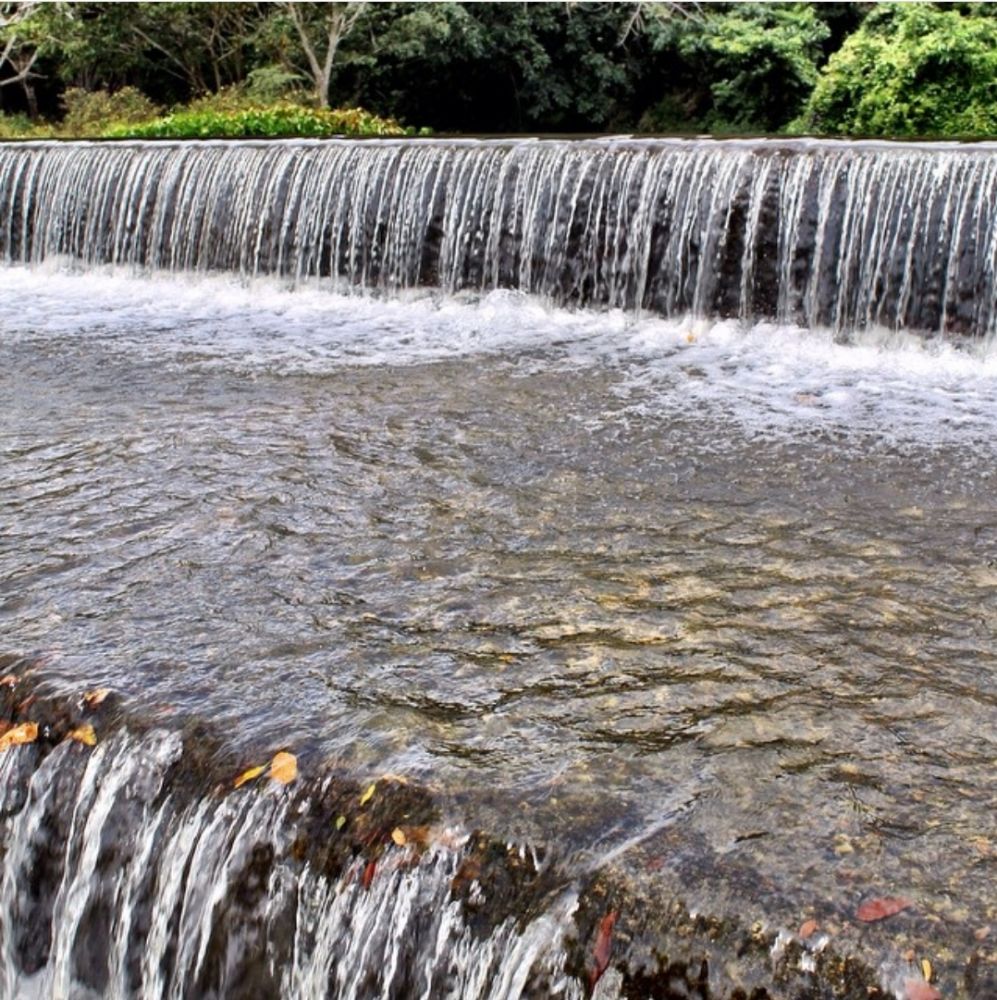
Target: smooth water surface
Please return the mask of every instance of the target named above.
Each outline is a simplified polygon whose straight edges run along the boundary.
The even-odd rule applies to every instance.
[[[470,823],[555,845],[582,865],[642,852],[663,836],[689,879],[732,857],[755,876],[742,889],[699,881],[689,891],[701,900],[740,890],[782,916],[817,898],[847,910],[866,894],[907,894],[957,940],[995,919],[997,530],[995,467],[997,366],[989,353],[875,338],[844,346],[818,333],[557,312],[518,296],[389,302],[305,288],[8,269],[0,272],[0,632],[4,649],[40,653],[45,675],[70,692],[107,683],[156,718],[203,717],[230,746],[293,746],[307,767],[327,760],[359,774],[404,773],[432,783]]]

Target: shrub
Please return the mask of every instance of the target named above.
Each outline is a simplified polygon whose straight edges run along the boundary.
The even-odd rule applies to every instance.
[[[302,85],[305,81],[301,75],[290,72],[280,66],[268,65],[257,68],[249,73],[243,88],[243,93],[249,102],[266,105],[286,101],[297,103],[304,103]]]
[[[653,37],[653,44],[664,53],[670,53],[677,67],[676,80],[691,72],[676,92],[666,95],[646,112],[640,124],[645,130],[666,131],[695,129],[726,133],[772,132],[784,126],[800,110],[817,80],[817,70],[830,29],[817,16],[813,3],[736,3],[704,8],[703,17],[690,20],[671,18]]]
[[[28,116],[23,114],[6,114],[0,113],[0,139],[20,138],[30,133],[32,129],[32,123]]]
[[[365,136],[398,136],[408,134],[396,121],[381,118],[362,109],[320,110],[285,102],[270,106],[256,106],[227,111],[206,108],[182,110],[150,122],[133,125],[119,125],[105,131],[104,136],[115,138],[171,138],[175,139],[230,138],[326,137],[338,135]]]
[[[99,135],[106,129],[109,123],[132,124],[149,121],[160,113],[160,109],[140,91],[132,87],[125,87],[115,92],[101,91],[89,91],[79,88],[68,88],[62,98],[65,111],[62,128],[68,135]]]
[[[801,116],[790,125],[790,131],[875,136],[983,136],[997,134],[997,21],[991,11],[971,4],[948,7],[923,3],[894,4],[875,7],[860,27],[828,61]]]

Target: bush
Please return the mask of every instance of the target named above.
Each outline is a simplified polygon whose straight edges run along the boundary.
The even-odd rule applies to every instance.
[[[15,114],[11,115],[0,113],[0,139],[22,138],[32,132],[32,123],[29,117],[23,114]]]
[[[664,53],[671,53],[676,65],[691,73],[684,88],[663,98],[646,111],[640,126],[648,131],[703,130],[724,133],[772,132],[781,128],[800,111],[816,82],[824,44],[829,34],[828,26],[819,19],[812,3],[736,3],[704,8],[702,19],[671,19],[655,36],[654,45]]]
[[[304,92],[302,88],[305,79],[298,74],[290,72],[280,66],[268,65],[255,69],[248,74],[243,89],[246,98],[251,102],[264,105],[287,101],[304,104]]]
[[[226,138],[328,137],[338,135],[365,136],[398,136],[410,134],[395,121],[381,118],[362,109],[323,110],[306,108],[292,103],[282,103],[270,106],[259,106],[230,110],[215,110],[206,108],[182,110],[150,122],[134,125],[121,125],[105,130],[104,135],[110,138],[161,138],[184,139]]]
[[[979,137],[997,134],[997,23],[991,10],[970,4],[942,8],[933,4],[896,4],[875,7],[860,27],[828,61],[801,116],[790,125],[790,131],[873,136]]]
[[[161,113],[161,109],[135,87],[125,87],[115,92],[101,91],[89,91],[79,88],[68,88],[62,98],[65,112],[61,128],[66,134],[76,136],[92,136],[102,134],[110,123],[121,124],[132,124],[149,121]]]

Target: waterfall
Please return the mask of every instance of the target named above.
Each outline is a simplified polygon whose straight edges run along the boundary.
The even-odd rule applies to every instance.
[[[330,276],[349,286],[379,291],[434,287],[448,293],[512,287],[558,304],[785,323],[847,331],[871,326],[980,337],[997,332],[997,152],[990,146],[751,140],[458,140],[166,143],[28,143],[0,145],[0,259],[23,264],[65,255],[89,265],[116,264],[142,268],[280,276],[294,282]]]
[[[250,789],[214,788],[190,794],[181,775],[183,744],[178,734],[154,731],[141,736],[120,732],[92,750],[67,740],[42,757],[34,746],[8,750],[0,759],[0,821],[4,850],[0,880],[0,995],[10,998],[178,998],[195,996],[329,998],[492,998],[548,995],[581,1000],[582,984],[565,973],[563,940],[575,902],[571,891],[558,892],[533,919],[476,920],[453,889],[467,855],[458,838],[430,846],[418,857],[411,847],[391,845],[374,867],[361,856],[333,875],[302,854],[302,830],[323,795],[320,788],[303,795],[272,783]],[[326,838],[344,837],[330,817],[323,817]]]

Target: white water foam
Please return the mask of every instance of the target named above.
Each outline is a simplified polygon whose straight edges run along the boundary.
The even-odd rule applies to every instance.
[[[323,375],[348,366],[401,366],[486,357],[505,359],[524,371],[599,369],[612,374],[613,390],[606,412],[650,418],[677,414],[732,420],[750,433],[804,435],[825,431],[902,441],[989,443],[997,430],[997,352],[992,341],[945,342],[875,329],[854,334],[846,344],[829,332],[766,324],[747,327],[735,320],[665,319],[611,312],[554,310],[538,299],[505,290],[463,299],[422,292],[388,300],[316,283],[293,289],[274,280],[241,281],[223,276],[136,275],[112,270],[78,273],[51,262],[39,268],[11,267],[0,269],[0,346],[34,342],[73,342],[85,337],[88,346],[159,364],[235,371],[246,374]]]

